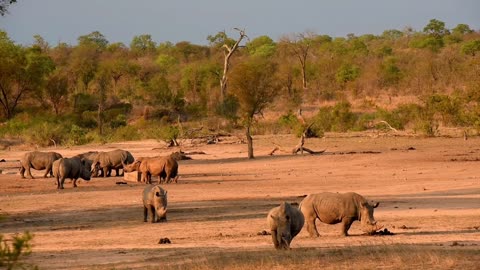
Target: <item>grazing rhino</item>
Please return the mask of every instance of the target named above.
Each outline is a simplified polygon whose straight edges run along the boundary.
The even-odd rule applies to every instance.
[[[123,164],[125,172],[138,171],[142,173],[141,178],[141,182],[151,184],[151,176],[158,176],[158,183],[169,183],[173,181],[178,184],[178,162],[170,156],[165,157],[146,157],[140,158],[135,161],[131,164]]]
[[[111,171],[112,169],[116,170],[116,176],[120,176],[119,170],[123,168],[123,164],[129,164],[133,162],[134,158],[130,152],[128,151],[118,149],[113,151],[105,152],[99,152],[92,162],[91,167],[91,173],[97,177],[99,169],[103,171],[102,177],[107,177],[111,175]]]
[[[21,178],[25,178],[24,174],[26,170],[28,176],[33,179],[34,179],[31,173],[31,168],[37,170],[41,170],[46,169],[44,176],[45,179],[48,175],[53,176],[52,169],[53,162],[58,159],[62,158],[61,154],[54,152],[46,152],[34,151],[25,153],[20,162],[21,166],[20,170]]]
[[[293,207],[287,202],[283,202],[278,206],[270,210],[267,216],[267,222],[269,226],[271,231],[272,239],[274,245],[276,249],[290,249],[290,244],[293,239],[301,230],[304,224],[304,217],[302,213],[297,208]]]
[[[354,221],[358,220],[364,225],[369,226],[373,231],[376,223],[373,216],[374,209],[379,205],[379,202],[371,204],[362,196],[354,192],[344,193],[338,193],[322,192],[324,193],[311,194],[304,198],[300,204],[299,207],[305,218],[306,222],[306,227],[311,237],[318,237],[319,234],[315,225],[315,221],[317,218],[322,222],[328,224],[333,224],[342,223],[342,236],[348,236],[348,231],[351,225]]]
[[[167,191],[163,189],[158,185],[150,185],[144,188],[143,194],[144,216],[144,222],[147,222],[148,214],[150,214],[151,223],[158,222],[167,222]]]
[[[88,181],[92,177],[89,168],[85,164],[86,162],[77,157],[73,157],[71,158],[62,158],[54,162],[53,167],[54,174],[56,178],[57,184],[57,189],[64,189],[63,185],[66,178],[69,178],[73,180],[73,188],[77,187],[76,181],[80,178]]]

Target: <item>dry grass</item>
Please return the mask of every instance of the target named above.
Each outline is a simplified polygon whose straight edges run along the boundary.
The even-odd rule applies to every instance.
[[[329,249],[313,248],[300,248],[287,251],[263,250],[265,251],[252,250],[229,252],[206,253],[202,257],[186,259],[183,265],[171,265],[165,268],[178,270],[189,269],[197,270],[224,269],[240,270],[249,269],[478,269],[478,263],[480,259],[480,253],[478,249],[431,246],[391,245],[379,246],[346,247]]]

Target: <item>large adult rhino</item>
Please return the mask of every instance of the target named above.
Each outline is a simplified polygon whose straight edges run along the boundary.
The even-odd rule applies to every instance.
[[[287,202],[283,202],[278,206],[270,210],[267,216],[267,222],[271,231],[272,239],[274,245],[276,249],[290,249],[290,244],[293,239],[301,230],[304,224],[304,217],[302,213],[298,209],[293,207]]]
[[[124,164],[124,168],[125,172],[138,171],[142,173],[141,178],[141,182],[151,184],[151,176],[158,176],[158,183],[170,183],[171,181],[178,182],[178,163],[175,159],[170,156],[164,157],[143,157],[138,159],[130,164]]]
[[[37,170],[41,170],[46,169],[44,176],[45,179],[48,175],[53,176],[52,169],[53,162],[58,159],[62,158],[61,154],[54,152],[46,152],[34,151],[25,153],[20,162],[21,163],[20,174],[22,178],[25,178],[24,174],[26,170],[28,176],[33,179],[34,179],[31,173],[31,168]]]
[[[116,170],[116,176],[120,176],[119,171],[121,169],[123,169],[123,164],[129,164],[134,162],[134,158],[130,152],[128,151],[118,149],[113,151],[105,152],[99,152],[92,162],[91,167],[91,173],[96,177],[99,170],[103,170],[103,177],[110,176],[111,174],[111,169]]]
[[[57,189],[64,189],[63,185],[66,178],[69,178],[73,180],[73,188],[77,187],[76,181],[80,178],[88,181],[91,177],[90,169],[86,165],[86,161],[81,159],[77,157],[73,157],[71,158],[63,158],[56,160],[53,164],[53,169],[54,175],[56,179],[57,185]]]
[[[358,220],[365,226],[369,228],[369,232],[376,230],[376,222],[373,215],[375,209],[379,204],[379,202],[371,204],[362,196],[354,192],[344,193],[340,193],[322,192],[324,193],[311,194],[304,198],[298,207],[305,217],[306,227],[311,237],[318,237],[319,234],[315,225],[315,221],[317,218],[322,222],[328,224],[333,224],[342,223],[342,229],[341,234],[347,237],[349,228],[354,221]]]
[[[92,165],[94,160],[97,156],[98,155],[98,151],[88,151],[90,152],[86,152],[79,154],[78,154],[73,157],[77,157],[85,161],[85,166],[89,168],[91,168],[91,164]],[[99,172],[100,173],[100,177],[103,173],[102,169],[98,171],[93,174],[91,174],[97,176]]]
[[[142,199],[144,208],[144,222],[147,222],[148,214],[150,214],[151,223],[158,222],[167,222],[167,191],[162,188],[158,185],[149,185],[144,188]]]

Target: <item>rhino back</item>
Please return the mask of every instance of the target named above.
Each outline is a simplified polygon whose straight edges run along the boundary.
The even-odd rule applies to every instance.
[[[29,163],[32,168],[33,168],[37,170],[41,170],[46,168],[56,160],[62,157],[59,153],[53,152],[46,152],[34,151],[32,152],[26,153],[22,159],[22,166],[28,166]]]
[[[341,221],[342,217],[352,217],[357,215],[356,210],[356,206],[352,202],[350,197],[339,193],[323,192],[324,193],[310,194],[304,199],[301,204],[302,211],[304,215],[312,215],[316,216],[323,222],[329,224],[335,224]]]
[[[81,162],[79,158],[73,157],[75,158],[62,158],[59,163],[59,174],[65,178],[70,178],[75,179],[80,177],[80,170],[82,166]]]

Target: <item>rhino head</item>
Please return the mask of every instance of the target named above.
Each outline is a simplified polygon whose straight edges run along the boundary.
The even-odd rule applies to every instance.
[[[379,202],[374,203],[370,204],[369,202],[365,201],[361,203],[361,204],[359,216],[360,217],[360,221],[364,226],[369,228],[368,231],[376,230],[377,229],[375,225],[377,224],[377,221],[375,221],[374,216],[374,208],[378,208]]]
[[[167,191],[159,188],[155,188],[154,193],[154,207],[156,212],[157,218],[156,222],[159,222],[166,221],[167,207]]]
[[[291,229],[291,225],[290,206],[287,202],[283,202],[279,208],[278,215],[274,216],[270,216],[276,221],[277,227],[277,234],[276,234],[278,245],[279,243],[278,249],[289,249],[289,246],[292,240]]]
[[[82,179],[87,180],[87,181],[91,179],[91,171],[89,169],[88,164],[89,164],[88,160],[84,159],[81,160],[80,176]]]
[[[130,164],[125,164],[123,160],[122,163],[124,172],[129,172],[138,171],[141,161],[139,160],[137,160]]]

